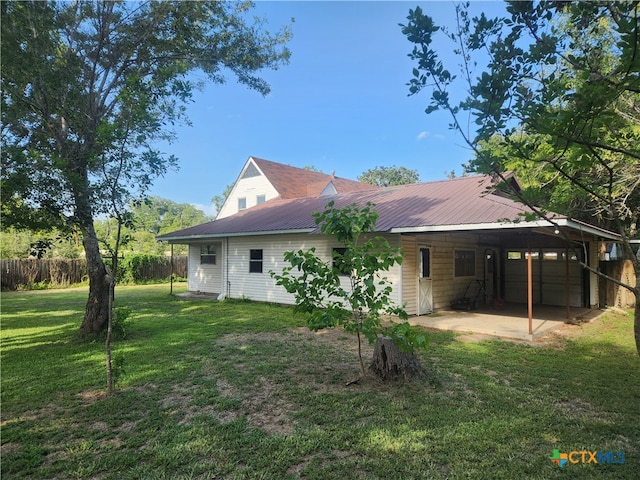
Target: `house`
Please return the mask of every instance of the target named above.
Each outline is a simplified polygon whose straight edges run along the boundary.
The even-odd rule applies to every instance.
[[[334,239],[321,233],[312,216],[313,211],[322,211],[331,199],[337,208],[355,203],[361,205],[372,202],[379,215],[375,234],[386,237],[391,245],[401,248],[405,256],[403,263],[384,273],[393,286],[392,301],[404,306],[409,314],[421,315],[448,308],[460,297],[471,296],[478,302],[501,301],[525,304],[531,298],[532,304],[583,307],[597,307],[599,300],[597,275],[582,267],[581,262],[597,269],[601,241],[617,241],[617,235],[588,224],[558,215],[552,221],[523,219],[530,209],[501,193],[491,176],[470,176],[454,179],[382,188],[355,189],[343,192],[318,187],[314,191],[298,192],[296,197],[281,195],[254,206],[204,224],[158,236],[158,240],[189,245],[188,290],[217,293],[230,297],[245,297],[253,300],[292,304],[295,299],[271,278],[269,271],[280,272],[284,265],[284,251],[316,247],[316,253],[331,261],[334,249],[341,247]],[[243,177],[253,164],[265,176],[264,165],[252,158],[245,167],[237,184],[248,179]]]
[[[290,166],[254,157],[249,157],[215,219],[221,219],[275,198],[288,199],[319,196],[365,190],[376,188],[371,185],[337,177],[333,174],[329,175],[323,173]]]

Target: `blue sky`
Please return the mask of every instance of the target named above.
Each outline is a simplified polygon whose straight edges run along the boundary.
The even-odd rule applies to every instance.
[[[409,10],[418,5],[439,24],[450,24],[455,19],[453,2],[352,2],[258,1],[253,13],[267,19],[270,30],[277,30],[293,18],[290,63],[276,71],[264,71],[262,75],[271,85],[271,93],[265,97],[239,84],[230,75],[225,85],[207,85],[187,110],[193,126],[176,128],[177,140],[162,150],[180,158],[180,170],[158,180],[150,193],[176,202],[193,204],[210,215],[214,214],[210,199],[235,180],[248,157],[254,156],[299,167],[312,166],[322,171],[346,178],[355,179],[366,170],[379,166],[403,166],[418,171],[421,181],[443,179],[449,171],[463,172],[461,165],[470,159],[470,153],[459,135],[448,128],[451,119],[443,111],[427,115],[424,111],[428,103],[428,95],[408,96],[407,84],[412,75],[413,62],[407,56],[413,47],[402,33],[398,23],[405,23]],[[502,2],[472,2],[474,11],[495,15],[504,9]],[[446,58],[455,60],[448,46],[440,53]]]

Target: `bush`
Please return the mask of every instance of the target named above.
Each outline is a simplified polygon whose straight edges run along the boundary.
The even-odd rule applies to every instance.
[[[129,254],[119,261],[118,266],[117,279],[118,283],[122,283],[131,284],[140,283],[146,280],[162,278],[166,276],[160,271],[166,269],[170,260],[167,258],[159,255],[143,254]]]

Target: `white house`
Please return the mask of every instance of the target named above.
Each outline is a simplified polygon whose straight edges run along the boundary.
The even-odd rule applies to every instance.
[[[284,251],[314,247],[329,263],[334,248],[341,247],[335,240],[320,233],[311,213],[323,210],[331,199],[337,208],[352,204],[373,203],[379,215],[375,234],[385,236],[392,245],[402,248],[405,261],[385,274],[393,285],[393,300],[411,314],[420,315],[447,308],[470,289],[482,286],[479,301],[501,300],[507,302],[526,303],[528,299],[528,275],[532,278],[533,304],[584,307],[598,307],[598,283],[596,275],[583,268],[581,261],[594,268],[598,266],[600,242],[619,240],[616,234],[558,214],[553,220],[517,221],[530,209],[500,193],[491,176],[469,176],[455,179],[383,188],[356,186],[355,191],[327,192],[326,188],[316,188],[314,193],[292,198],[282,193],[255,206],[201,225],[158,236],[158,240],[189,245],[188,287],[190,291],[218,293],[230,297],[245,297],[253,300],[292,304],[293,298],[268,275],[271,270],[278,272],[285,266]],[[264,169],[259,160],[250,157],[237,184],[254,177],[243,177],[253,164],[263,176]],[[249,191],[237,186],[237,192]]]
[[[343,193],[351,191],[368,190],[375,187],[363,183],[341,178],[331,175],[290,166],[254,157],[249,157],[223,205],[217,215],[216,219],[221,219],[275,198],[288,199]]]

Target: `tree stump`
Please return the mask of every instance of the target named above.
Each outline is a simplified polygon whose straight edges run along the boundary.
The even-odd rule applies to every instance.
[[[378,377],[384,381],[389,380],[396,380],[401,378],[406,380],[411,378],[422,372],[422,367],[416,355],[412,353],[405,352],[398,348],[390,337],[380,336],[376,340],[372,362],[369,368]]]

